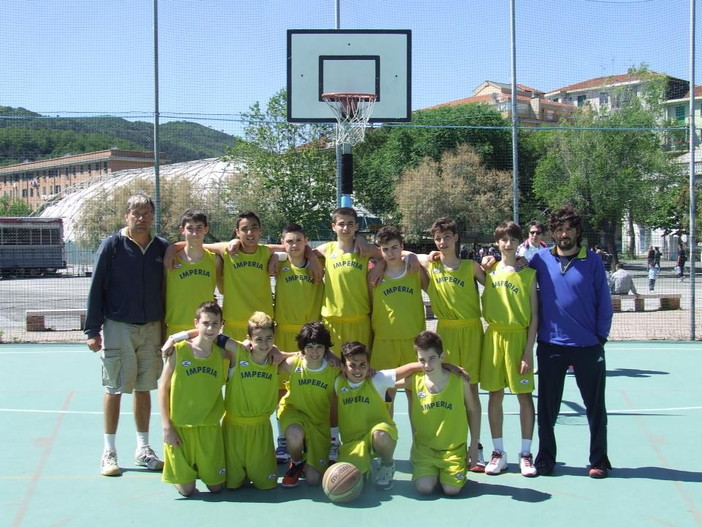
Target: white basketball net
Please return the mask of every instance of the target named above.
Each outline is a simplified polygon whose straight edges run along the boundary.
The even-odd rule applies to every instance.
[[[336,136],[336,144],[347,144],[354,145],[364,140],[366,127],[369,119],[373,111],[376,101],[376,96],[373,94],[355,93],[328,93],[321,96],[334,113],[337,119]]]

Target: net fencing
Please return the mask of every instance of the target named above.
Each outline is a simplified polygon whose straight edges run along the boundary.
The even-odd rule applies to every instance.
[[[426,229],[436,217],[447,215],[459,220],[462,253],[476,258],[493,244],[493,230],[500,221],[513,218],[513,158],[510,119],[514,107],[518,116],[518,218],[525,230],[531,220],[544,222],[557,205],[571,202],[584,213],[586,244],[600,247],[607,267],[623,261],[640,293],[679,298],[680,310],[651,297],[636,305],[632,296],[623,299],[613,330],[614,339],[688,339],[690,334],[689,258],[699,260],[699,252],[687,245],[689,218],[689,3],[678,0],[533,0],[516,2],[515,39],[511,39],[509,2],[449,0],[438,7],[421,1],[341,2],[339,17],[343,29],[412,29],[412,122],[373,125],[365,129],[365,140],[354,147],[354,204],[361,213],[362,230],[370,239],[381,224],[399,224],[411,248],[424,253],[433,246]],[[124,224],[124,202],[137,189],[154,195],[154,65],[152,4],[136,0],[113,3],[88,1],[31,3],[9,0],[0,4],[0,72],[0,212],[5,216],[63,217],[66,266],[3,266],[0,307],[0,341],[80,339],[79,319],[72,310],[84,308],[94,252],[101,239]],[[315,0],[296,4],[277,1],[238,6],[230,2],[160,2],[158,6],[160,159],[159,204],[161,233],[177,240],[180,217],[188,207],[206,211],[211,223],[211,241],[230,239],[238,212],[254,209],[263,220],[264,241],[275,242],[288,221],[302,223],[314,244],[331,239],[329,216],[336,203],[334,125],[290,124],[285,119],[286,29],[334,28],[334,2]],[[28,331],[26,310],[50,309],[38,331]],[[656,282],[649,291],[650,249],[659,251]],[[688,255],[687,276],[676,273],[680,241]],[[517,98],[513,106],[511,83],[511,49],[515,50]],[[9,238],[0,247],[19,244]]]

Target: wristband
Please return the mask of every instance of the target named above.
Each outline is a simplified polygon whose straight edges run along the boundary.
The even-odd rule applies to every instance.
[[[189,339],[189,335],[188,331],[182,331],[172,335],[169,337],[174,343]]]
[[[231,338],[223,334],[218,334],[215,340],[215,344],[219,347],[223,349],[225,349],[227,341]]]

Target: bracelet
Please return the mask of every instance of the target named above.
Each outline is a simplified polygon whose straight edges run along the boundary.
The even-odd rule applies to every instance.
[[[231,338],[226,335],[222,334],[218,334],[215,340],[215,344],[219,347],[223,349],[225,349],[227,341]]]
[[[182,331],[172,335],[169,337],[174,343],[189,339],[189,335],[188,331]]]

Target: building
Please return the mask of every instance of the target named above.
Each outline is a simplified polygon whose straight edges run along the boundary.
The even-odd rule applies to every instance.
[[[682,97],[667,100],[665,104],[667,113],[667,120],[680,126],[689,127],[690,101],[690,93],[689,88]],[[694,94],[694,112],[693,116],[696,132],[696,144],[702,143],[702,136],[699,129],[702,125],[702,86],[696,86]],[[671,149],[685,151],[689,150],[688,145],[688,129],[681,134],[681,140],[673,143]]]
[[[122,170],[149,167],[154,167],[153,152],[110,149],[106,150],[37,161],[29,161],[19,164],[0,167],[0,196],[7,196],[14,200],[24,200],[32,209],[36,209],[52,198],[58,195],[68,187],[75,187]],[[168,161],[162,158],[160,163],[167,165]]]
[[[570,117],[574,110],[573,105],[556,102],[544,98],[544,92],[523,85],[517,84],[517,117],[520,125],[534,127],[557,124],[561,119]],[[440,104],[424,109],[426,110],[449,106],[455,106],[469,104],[485,104],[495,107],[505,119],[511,119],[512,107],[511,84],[489,81],[485,81],[473,90],[472,96]]]

